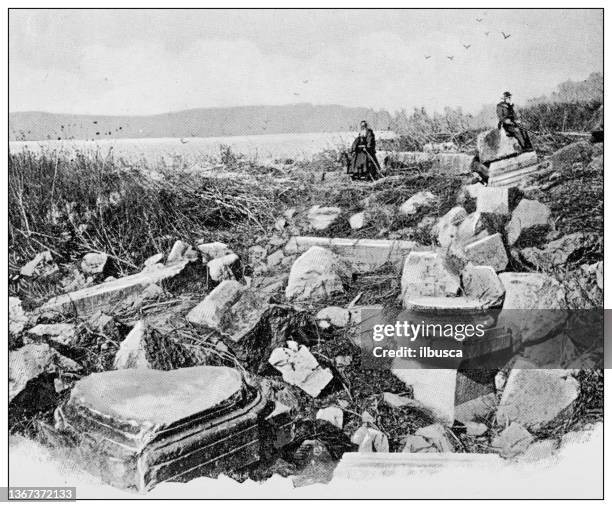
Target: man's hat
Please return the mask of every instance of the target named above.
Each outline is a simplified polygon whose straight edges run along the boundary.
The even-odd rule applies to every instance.
[[[505,91],[503,94],[503,97],[511,97],[512,95],[509,91]]]

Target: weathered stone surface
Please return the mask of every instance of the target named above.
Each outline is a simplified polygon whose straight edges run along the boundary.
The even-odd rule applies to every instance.
[[[108,255],[104,253],[91,252],[85,255],[82,260],[81,265],[81,269],[84,273],[89,274],[98,274],[103,272],[105,267],[108,260]]]
[[[293,341],[287,341],[287,347],[278,348],[273,351],[268,361],[275,368],[282,374],[284,380],[288,383],[299,387],[308,394],[313,397],[317,397],[320,393],[329,383],[333,377],[329,369],[321,367],[315,358],[305,346],[299,345]]]
[[[552,338],[525,348],[522,354],[526,359],[539,367],[547,368],[559,368],[577,358],[578,354],[576,348],[573,343],[567,335],[561,333]]]
[[[15,336],[19,335],[24,329],[28,322],[27,316],[22,307],[21,300],[16,297],[9,297],[9,333]]]
[[[432,193],[428,191],[420,191],[405,201],[399,208],[399,212],[403,215],[409,216],[416,214],[420,210],[424,208],[429,208],[435,205],[438,201],[436,196]]]
[[[474,158],[472,155],[461,153],[440,153],[435,156],[433,160],[433,168],[450,174],[459,175],[466,175],[471,173],[471,169]]]
[[[534,437],[520,424],[513,422],[497,436],[491,441],[491,446],[500,450],[500,455],[505,458],[511,458],[525,452],[534,439]]]
[[[395,408],[399,408],[412,405],[413,399],[393,393],[389,392],[383,392],[383,401],[391,407]]]
[[[461,276],[464,294],[469,298],[481,300],[485,307],[495,307],[501,305],[504,299],[505,289],[494,268],[490,266],[473,265],[470,263],[463,270]]]
[[[416,296],[456,296],[459,290],[459,276],[451,272],[440,253],[429,251],[427,252],[411,252],[406,259],[403,269],[401,283],[402,298],[405,302],[406,300]]]
[[[496,233],[466,245],[464,249],[466,258],[475,265],[491,266],[497,272],[504,271],[508,263],[508,258],[502,238],[500,233]]]
[[[313,247],[297,258],[291,269],[285,294],[288,300],[304,300],[319,301],[324,300],[334,295],[344,293],[344,284],[351,276],[351,271],[346,262],[327,249],[320,247]]]
[[[439,423],[435,423],[428,426],[418,429],[415,433],[416,436],[422,437],[434,446],[438,452],[451,452],[455,450],[448,437],[444,426]]]
[[[509,215],[509,197],[507,188],[497,187],[484,187],[479,190],[477,197],[477,212],[484,213],[489,213],[499,215]]]
[[[294,489],[312,485],[329,483],[333,477],[333,472],[335,468],[335,462],[328,448],[328,445],[319,439],[305,439],[296,451],[293,457],[293,462],[301,468],[299,472],[291,478]]]
[[[139,320],[121,343],[115,357],[113,367],[117,369],[144,369],[171,370],[179,368],[196,366],[206,363],[207,357],[198,347],[180,344],[154,329],[149,327],[144,320]]]
[[[285,257],[284,253],[282,249],[280,249],[270,254],[267,258],[267,266],[270,268],[280,265],[283,261]]]
[[[45,251],[38,254],[29,262],[21,268],[20,272],[23,277],[46,277],[58,272],[59,268],[55,262],[54,264],[52,255],[50,251]]]
[[[9,402],[13,400],[21,391],[25,389],[28,383],[43,374],[55,374],[63,371],[70,372],[77,372],[82,369],[77,363],[63,356],[46,344],[28,344],[14,351],[9,351]]]
[[[317,323],[324,328],[331,326],[340,328],[345,327],[350,323],[350,311],[344,308],[335,306],[330,306],[320,310],[316,315]]]
[[[236,281],[227,280],[222,282],[212,291],[203,300],[186,315],[187,320],[195,324],[207,326],[211,328],[218,328],[224,315],[240,298],[246,287]]]
[[[184,256],[187,252],[190,246],[186,243],[178,239],[174,244],[167,258],[166,263],[167,265],[174,263],[184,260]]]
[[[239,262],[239,256],[233,253],[221,257],[210,260],[207,264],[210,278],[215,281],[219,281],[235,279],[234,271],[237,270],[237,266]]]
[[[79,451],[88,458],[83,465],[105,482],[120,488],[145,492],[160,482],[171,479],[190,479],[189,472],[216,477],[220,472],[257,461],[260,457],[259,451],[262,446],[258,429],[258,416],[267,402],[259,395],[248,397],[239,372],[227,367],[203,366],[165,371],[146,369],[124,369],[93,374],[77,382],[67,403],[57,410],[56,425],[72,435],[79,444]],[[215,415],[216,421],[201,416],[211,413]]]
[[[536,441],[530,445],[520,458],[521,462],[535,462],[547,459],[554,455],[558,448],[556,439],[544,439],[546,440]]]
[[[477,199],[479,194],[481,190],[486,189],[486,187],[481,183],[477,182],[469,185],[465,185],[463,188],[466,196],[471,198],[473,199]]]
[[[436,235],[438,239],[438,242],[442,247],[447,248],[452,243],[456,236],[458,227],[467,217],[467,212],[462,206],[454,207],[442,217],[439,220],[432,230],[432,234]]]
[[[158,284],[148,284],[141,292],[130,295],[122,301],[118,308],[126,310],[132,310],[141,308],[145,303],[154,301],[156,300],[165,294],[163,289]]]
[[[534,200],[522,199],[512,213],[512,217],[506,228],[508,244],[512,246],[516,244],[523,235],[532,234],[538,234],[547,231],[550,227],[550,218],[551,212],[548,206]]]
[[[565,312],[559,309],[564,309],[565,292],[562,286],[554,279],[547,275],[539,273],[524,273],[506,272],[499,275],[501,281],[506,291],[503,308],[515,333],[519,334],[523,343],[530,343],[541,339],[562,326],[566,318]],[[511,312],[516,310],[524,312]]]
[[[358,451],[361,453],[369,453],[376,452],[385,453],[389,452],[389,444],[387,436],[379,430],[364,425],[357,429],[351,438],[351,443],[358,445]]]
[[[291,254],[302,253],[314,246],[327,248],[342,258],[349,260],[351,265],[356,273],[365,273],[373,271],[386,263],[391,263],[399,266],[410,252],[414,250],[422,250],[427,248],[413,241],[366,239],[327,238],[323,237],[292,237],[285,247],[285,254]]]
[[[28,337],[40,340],[47,339],[65,346],[73,346],[76,344],[77,336],[77,332],[76,325],[69,323],[58,323],[56,324],[39,324],[27,331]]]
[[[307,216],[311,228],[317,231],[321,231],[326,229],[336,221],[340,215],[341,209],[337,207],[322,207],[318,205],[315,205],[309,209]]]
[[[164,254],[162,253],[158,253],[151,256],[145,260],[144,265],[146,267],[150,266],[155,265],[161,262],[164,256]]]
[[[507,136],[505,130],[501,128],[480,133],[477,138],[477,146],[480,162],[485,163],[501,159],[515,155],[518,155],[521,151],[520,146],[514,137]]]
[[[570,406],[578,397],[580,390],[578,381],[565,371],[560,369],[537,369],[535,365],[527,361],[519,360],[515,365],[509,376],[496,414],[498,423],[516,422],[530,429],[537,429],[550,422]]]
[[[484,302],[480,300],[461,296],[455,297],[433,296],[417,296],[404,298],[404,307],[410,310],[430,313],[434,314],[438,312],[446,314],[451,313],[474,313],[484,309]]]
[[[537,155],[534,151],[526,152],[514,157],[490,163],[488,185],[491,187],[503,188],[516,187],[520,187],[534,175],[540,171]]]
[[[438,451],[432,443],[421,436],[413,435],[408,435],[405,439],[405,444],[402,453],[437,453]]]
[[[349,219],[349,223],[351,227],[351,229],[355,230],[359,230],[363,228],[366,224],[366,219],[365,212],[358,212],[360,213],[353,214]]]
[[[403,359],[394,359],[392,373],[408,386],[412,387],[414,400],[421,403],[424,407],[431,411],[436,418],[448,425],[452,425],[454,420],[455,404],[455,396],[457,381],[457,371],[453,369],[427,369],[415,362]]]
[[[487,424],[472,421],[464,422],[466,429],[466,434],[470,436],[476,436],[476,437],[484,435],[488,430]]]
[[[42,310],[66,313],[75,312],[79,315],[89,315],[105,307],[113,305],[130,296],[141,292],[149,285],[165,281],[169,281],[181,273],[186,266],[187,260],[167,266],[162,269],[143,272],[65,294],[51,299],[43,305]]]
[[[469,400],[460,404],[455,407],[455,419],[460,422],[464,423],[478,419],[480,420],[488,418],[490,414],[494,411],[497,405],[496,393],[490,393],[471,400]]]
[[[336,427],[342,430],[343,424],[343,412],[341,408],[332,406],[318,410],[316,417],[317,420],[322,420],[327,421]]]
[[[230,254],[232,254],[232,250],[228,246],[227,244],[220,242],[211,242],[209,243],[203,243],[198,245],[197,249],[201,252],[204,263],[205,262]]]
[[[572,174],[574,172],[575,164],[580,164],[581,168],[586,168],[593,156],[593,145],[586,141],[579,141],[563,147],[554,153],[551,158],[553,170],[561,172],[564,175]]]
[[[525,248],[520,251],[521,257],[528,263],[537,268],[548,270],[565,264],[571,259],[581,255],[599,250],[597,245],[600,240],[599,235],[578,232],[569,234],[548,243],[542,248],[531,247]]]

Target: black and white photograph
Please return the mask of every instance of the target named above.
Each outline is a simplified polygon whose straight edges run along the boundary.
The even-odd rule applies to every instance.
[[[7,397],[1,501],[301,499],[522,500],[604,499],[604,371],[612,366],[604,351],[604,6],[505,5],[410,6],[240,7],[17,5],[5,9],[7,168],[5,183],[7,348],[3,349]]]

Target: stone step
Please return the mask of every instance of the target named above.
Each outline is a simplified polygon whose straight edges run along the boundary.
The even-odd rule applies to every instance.
[[[531,166],[537,164],[538,160],[536,152],[525,152],[516,156],[492,162],[489,167],[489,177],[495,176],[500,173],[508,172],[525,167]]]
[[[313,246],[328,248],[336,254],[350,261],[355,273],[365,273],[374,271],[387,262],[399,266],[410,252],[427,250],[427,248],[413,241],[374,239],[358,239],[296,236],[290,238],[284,249],[287,255],[304,253]]]
[[[536,174],[542,170],[538,165],[528,166],[530,167],[521,168],[511,172],[489,178],[488,185],[491,187],[511,187],[518,186],[523,179]]]

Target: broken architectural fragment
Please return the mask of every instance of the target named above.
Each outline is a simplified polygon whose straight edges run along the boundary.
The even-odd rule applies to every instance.
[[[473,265],[469,263],[462,272],[461,276],[464,293],[467,297],[477,299],[483,302],[485,307],[496,307],[502,304],[504,299],[505,289],[495,270],[490,266]]]
[[[326,229],[336,221],[340,215],[341,209],[337,207],[323,207],[316,205],[309,209],[307,216],[312,229],[318,231],[322,231]]]
[[[288,383],[297,386],[313,397],[317,397],[320,393],[329,383],[333,377],[329,369],[321,367],[315,358],[304,345],[300,345],[293,341],[287,341],[287,347],[278,348],[273,351],[268,361],[275,368],[282,373],[283,379]]]
[[[516,422],[531,430],[536,430],[550,422],[570,406],[577,398],[580,392],[579,382],[567,371],[560,369],[538,369],[534,364],[521,360],[516,363],[507,380],[496,414],[497,421],[502,424],[509,422]]]
[[[164,480],[185,481],[203,475],[217,476],[222,471],[245,466],[260,459],[261,441],[265,436],[260,433],[258,421],[268,403],[259,392],[244,384],[240,372],[228,367],[203,366],[166,371],[147,369],[118,370],[92,374],[76,383],[67,402],[56,411],[56,427],[76,441],[78,452],[84,457],[83,464],[91,473],[117,488],[145,492]]]
[[[505,270],[508,263],[508,258],[501,234],[497,233],[475,241],[465,246],[464,250],[466,258],[475,265],[480,265],[491,266],[497,272]]]
[[[287,286],[285,293],[288,300],[302,300],[321,301],[334,295],[344,293],[344,285],[351,276],[351,271],[346,262],[327,249],[320,247],[313,247],[297,258],[291,269]]]
[[[108,260],[108,255],[104,253],[93,252],[85,255],[81,263],[81,269],[84,273],[89,274],[98,274],[103,272],[105,267]]]
[[[139,293],[152,284],[169,281],[181,273],[188,261],[182,261],[160,269],[141,273],[117,279],[52,298],[42,306],[42,310],[61,313],[74,313],[80,316],[86,316],[104,308],[115,305],[128,297]]]
[[[207,326],[211,328],[219,328],[224,315],[239,298],[247,287],[233,280],[222,281],[222,282],[206,296],[204,300],[190,311],[187,315],[187,320],[195,324]]]
[[[539,340],[561,327],[565,323],[566,313],[562,310],[565,306],[565,289],[553,278],[543,273],[524,273],[506,272],[498,275],[505,289],[504,310],[501,316],[523,342],[528,344]]]
[[[46,344],[42,343],[38,344],[28,344],[14,351],[9,351],[9,402],[11,401],[25,389],[29,382],[44,374],[51,374],[56,375],[61,372],[77,372],[82,369],[77,363],[70,359],[63,356]]]
[[[429,208],[433,206],[437,203],[437,197],[432,193],[428,191],[420,191],[405,201],[399,208],[399,212],[403,215],[409,216],[416,214],[420,210],[424,208]]]
[[[205,364],[207,360],[207,356],[201,348],[179,343],[171,338],[164,335],[153,328],[148,327],[144,320],[139,320],[121,343],[114,360],[114,369],[146,369],[169,370],[185,367],[190,367]]]
[[[507,241],[510,246],[515,245],[521,238],[529,234],[536,235],[536,236],[546,232],[550,227],[550,218],[551,212],[548,206],[534,200],[522,199],[512,213],[511,221],[506,226]]]
[[[453,273],[446,265],[444,259],[440,253],[429,251],[424,252],[411,252],[406,258],[403,269],[401,283],[402,298],[404,302],[414,296],[456,296],[459,290],[459,276]]]

